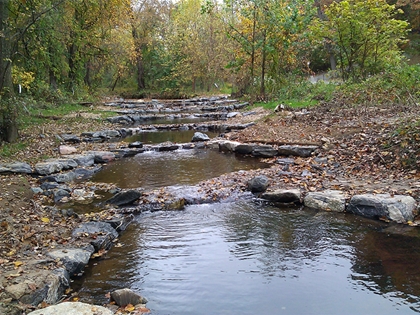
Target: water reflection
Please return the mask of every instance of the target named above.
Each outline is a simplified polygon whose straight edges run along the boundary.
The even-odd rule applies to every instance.
[[[410,314],[419,310],[420,243],[417,237],[394,235],[384,232],[385,224],[368,220],[351,215],[327,213],[293,208],[280,209],[255,203],[194,205],[181,212],[163,212],[143,214],[135,225],[120,240],[125,246],[121,248],[115,248],[108,254],[108,258],[92,268],[83,285],[81,296],[83,300],[105,302],[104,293],[110,290],[128,286],[146,296],[153,314],[369,314]]]
[[[134,188],[138,187],[147,188],[155,188],[172,185],[187,185],[196,184],[200,181],[219,176],[226,173],[234,171],[268,167],[267,163],[262,163],[256,158],[240,156],[236,156],[233,154],[222,154],[213,150],[199,149],[197,150],[179,150],[171,152],[159,152],[151,151],[142,153],[132,158],[128,158],[116,161],[108,165],[92,177],[92,181],[109,183],[113,183],[122,188]]]

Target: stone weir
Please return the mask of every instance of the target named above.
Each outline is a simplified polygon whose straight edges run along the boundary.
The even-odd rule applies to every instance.
[[[162,100],[153,100],[149,101],[139,100],[122,100],[104,103],[105,106],[113,107],[113,111],[117,108],[125,109],[124,113],[140,113],[144,114],[151,113],[162,113],[185,112],[210,111],[230,111],[240,109],[248,105],[248,103],[240,103],[236,100],[228,99],[227,95],[222,97],[199,98],[176,100],[170,100],[166,101]]]

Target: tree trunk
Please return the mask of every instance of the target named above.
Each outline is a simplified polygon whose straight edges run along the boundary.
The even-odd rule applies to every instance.
[[[8,23],[9,9],[9,0],[0,0],[0,33],[4,34],[0,38],[0,98],[3,102],[0,108],[1,126],[0,125],[1,133],[1,140],[4,140],[8,142],[15,142],[18,138],[17,115],[15,106],[12,102],[13,90],[11,70],[12,64],[11,60],[12,54],[9,29],[7,23]]]
[[[136,57],[137,79],[138,90],[141,90],[145,88],[144,69],[144,67],[142,55],[142,47],[138,33],[134,25],[132,25],[132,34],[134,41]]]
[[[13,94],[12,78],[11,73],[11,51],[10,34],[8,26],[9,6],[9,0],[0,0],[0,33],[4,34],[0,38],[0,96],[5,97],[12,96]]]

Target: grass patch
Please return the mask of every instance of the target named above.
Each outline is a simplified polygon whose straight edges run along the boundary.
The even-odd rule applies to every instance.
[[[18,142],[20,143],[6,143],[0,146],[0,156],[6,157],[8,158],[13,156],[18,152],[24,150],[28,146],[27,144],[23,142]]]

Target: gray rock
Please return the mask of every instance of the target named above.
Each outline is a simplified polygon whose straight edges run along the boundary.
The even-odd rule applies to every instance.
[[[380,194],[376,195],[372,194],[366,194],[364,195],[356,195],[351,198],[347,210],[348,212],[375,219],[382,218],[388,219],[400,223],[405,223],[408,221],[413,220],[416,209],[416,201],[410,196],[399,195],[391,196],[388,194]]]
[[[101,249],[109,249],[112,245],[113,240],[118,237],[118,233],[109,223],[101,222],[88,222],[82,224],[77,228],[73,230],[72,235],[74,237],[82,237],[87,235],[94,236],[94,239],[90,243],[95,249],[95,251],[99,251]]]
[[[147,299],[139,295],[131,290],[127,288],[123,288],[125,289],[116,290],[112,292],[111,293],[111,301],[115,301],[115,303],[119,306],[125,306],[129,304],[134,305],[142,304],[146,304],[147,303]]]
[[[4,291],[6,292],[8,296],[24,304],[37,306],[40,303],[44,301],[50,304],[57,303],[62,297],[65,290],[69,287],[70,279],[68,272],[64,268],[60,268],[53,270],[39,270],[27,273],[25,276],[26,280],[17,284],[6,286]]]
[[[269,184],[269,179],[265,176],[261,175],[253,178],[248,182],[248,188],[251,192],[255,193],[264,192],[267,188]]]
[[[161,144],[161,145],[157,147],[157,151],[161,152],[172,151],[178,150],[180,147],[179,145],[175,144]]]
[[[60,249],[49,252],[47,255],[48,256],[55,260],[58,259],[62,262],[65,268],[70,275],[77,275],[82,273],[90,258],[93,252],[84,249],[76,248],[70,248],[66,249]]]
[[[100,131],[93,133],[92,137],[97,138],[103,138],[108,139],[113,138],[117,138],[121,137],[121,135],[119,131],[115,130],[102,130],[104,131]]]
[[[292,145],[283,145],[278,148],[278,153],[279,155],[288,156],[292,155],[293,156],[307,157],[311,156],[312,152],[316,150],[319,146],[308,145],[310,146]]]
[[[199,132],[195,132],[193,136],[191,141],[193,142],[208,141],[210,140],[209,136],[206,134]]]
[[[301,194],[300,190],[296,189],[287,190],[285,189],[281,189],[273,191],[269,192],[266,192],[261,195],[261,198],[267,200],[274,202],[285,203],[300,203],[301,201]]]
[[[20,162],[16,162],[12,163],[0,164],[0,173],[24,173],[29,174],[33,172],[32,169],[32,168],[29,164]]]
[[[57,159],[49,159],[45,160],[45,162],[50,163],[50,162],[52,163],[56,162],[61,163],[62,167],[63,170],[72,169],[77,167],[78,165],[76,161],[74,159],[70,158],[59,158]]]
[[[31,315],[55,315],[59,314],[72,315],[110,315],[114,314],[112,311],[104,307],[96,305],[92,305],[79,302],[64,302],[59,304],[46,307],[46,308],[42,309],[29,313]]]
[[[261,157],[273,157],[277,155],[278,153],[278,151],[271,146],[269,145],[257,145],[259,146],[255,146],[251,154],[254,156]]]
[[[59,172],[63,169],[63,164],[57,160],[52,160],[48,162],[40,162],[35,165],[35,170],[38,174],[43,175],[47,175]]]
[[[109,151],[88,151],[84,153],[86,154],[95,156],[94,157],[94,162],[97,163],[107,163],[112,161],[115,160],[115,154]]]
[[[129,124],[133,123],[133,119],[130,117],[126,115],[121,115],[123,116],[116,116],[107,118],[107,120],[111,123],[124,123]]]
[[[74,160],[78,165],[79,166],[85,167],[94,165],[95,161],[94,160],[95,156],[92,154],[76,154],[78,155],[65,156],[67,157]]]
[[[56,203],[60,201],[64,198],[66,197],[70,197],[70,192],[68,190],[64,189],[56,189],[53,192],[53,196],[55,204]]]
[[[292,158],[280,158],[276,160],[276,164],[277,163],[281,165],[293,165],[295,164],[295,160]]]
[[[132,223],[134,219],[134,215],[132,214],[119,218],[113,218],[115,219],[105,221],[105,222],[110,224],[116,231],[120,233],[120,232],[125,230],[128,226],[128,225]]]
[[[236,147],[241,144],[239,142],[231,141],[221,141],[217,144],[219,145],[219,151],[224,152],[234,152]]]
[[[234,151],[239,154],[251,154],[251,153],[256,145],[254,144],[240,144],[235,147]]]
[[[240,114],[239,112],[231,112],[227,114],[227,118],[232,118]]]
[[[143,143],[139,141],[137,141],[135,142],[129,143],[128,146],[130,148],[143,148]]]
[[[79,143],[81,141],[79,137],[73,134],[60,134],[60,137],[63,141],[68,142],[75,143]]]
[[[304,201],[304,205],[309,208],[320,210],[338,212],[345,212],[346,200],[344,195],[341,191],[333,190],[327,190],[320,192],[310,192],[305,196]]]
[[[119,192],[115,195],[106,201],[106,203],[111,204],[117,206],[119,206],[131,204],[143,195],[139,191],[135,190],[129,190],[127,191]]]

